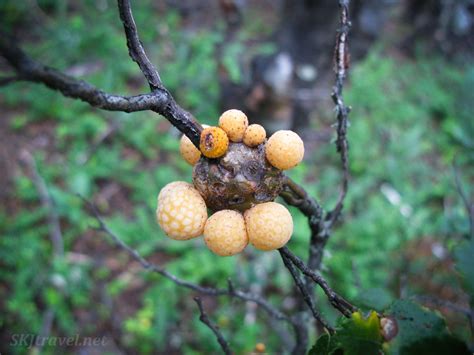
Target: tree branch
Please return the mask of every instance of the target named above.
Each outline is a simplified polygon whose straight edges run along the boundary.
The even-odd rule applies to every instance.
[[[15,45],[14,41],[5,34],[0,33],[0,53],[15,70],[19,80],[41,83],[51,89],[61,92],[64,96],[82,100],[95,107],[111,111],[118,111],[131,112],[156,109],[166,106],[168,99],[164,93],[147,94],[128,97],[106,93],[90,84],[84,81],[76,79],[61,72],[33,60]]]
[[[146,78],[152,91],[159,88],[162,89],[164,88],[162,84],[161,79],[157,70],[147,56],[139,37],[135,22],[133,16],[129,0],[118,0],[118,5],[120,17],[123,24],[127,41],[127,46],[129,50],[129,54],[133,61],[137,63],[140,69]]]
[[[107,93],[84,81],[69,76],[53,68],[44,65],[32,59],[18,47],[10,37],[4,33],[0,33],[0,53],[13,68],[16,72],[18,80],[28,81],[43,84],[49,88],[61,92],[64,96],[81,100],[96,108],[112,111],[132,112],[150,110],[160,114],[170,121],[177,129],[190,138],[195,145],[199,147],[200,134],[202,127],[191,114],[180,107],[168,91],[164,88],[154,90],[150,93],[133,96],[121,96]]]
[[[285,266],[289,271],[303,298],[305,302],[309,308],[313,316],[324,328],[328,330],[331,334],[334,333],[334,329],[325,321],[315,307],[313,299],[311,295],[308,291],[296,270],[292,262],[288,257],[282,250],[279,250],[281,256]]]
[[[20,81],[21,79],[20,77],[16,76],[6,76],[8,77],[4,77],[0,78],[0,87],[5,86],[11,83]]]
[[[341,189],[337,202],[333,210],[326,213],[316,201],[308,196],[304,188],[300,186],[290,179],[287,179],[284,190],[280,195],[287,203],[296,207],[308,218],[311,234],[309,249],[308,267],[313,270],[319,270],[322,261],[324,249],[331,232],[331,228],[340,216],[348,189],[349,175],[347,130],[350,108],[345,105],[342,94],[346,73],[349,63],[348,34],[351,25],[348,12],[349,4],[349,0],[339,0],[340,14],[340,28],[336,39],[335,54],[335,64],[336,80],[332,95],[333,100],[336,106],[337,118],[337,135],[336,146],[341,158],[343,174]]]
[[[343,87],[346,76],[346,71],[349,66],[350,56],[348,48],[348,37],[351,24],[349,17],[349,0],[339,0],[340,14],[340,27],[336,41],[335,52],[335,63],[336,81],[333,89],[332,98],[336,106],[337,122],[337,133],[336,146],[341,158],[343,172],[342,185],[338,200],[334,209],[330,212],[329,217],[331,227],[339,217],[343,207],[344,200],[347,194],[349,178],[349,174],[348,151],[349,147],[347,137],[348,116],[350,111],[349,107],[345,105],[343,98]]]
[[[194,297],[194,299],[198,306],[200,312],[200,316],[199,318],[201,322],[205,324],[208,328],[210,328],[216,337],[218,342],[219,343],[221,347],[223,352],[227,355],[228,355],[232,354],[230,347],[228,343],[225,339],[220,331],[219,327],[211,321],[205,312],[203,308],[202,302],[200,298],[198,297]]]
[[[149,262],[140,255],[137,251],[126,244],[112,231],[108,227],[103,220],[94,204],[82,197],[81,198],[88,208],[99,224],[98,230],[103,232],[110,236],[115,244],[130,255],[134,259],[141,264],[143,268],[149,271],[157,273],[170,280],[180,286],[186,287],[199,293],[214,296],[229,296],[241,299],[245,301],[254,302],[264,310],[271,316],[279,320],[283,320],[292,324],[295,322],[288,316],[273,306],[260,296],[259,295],[235,289],[231,282],[228,289],[221,289],[210,287],[206,287],[183,280],[170,273],[163,267]]]
[[[302,260],[295,255],[285,246],[279,249],[280,253],[291,261],[302,273],[310,278],[317,284],[322,288],[332,306],[341,312],[344,316],[349,317],[357,309],[353,305],[340,296],[334,291],[331,288],[323,277],[314,271],[309,268]]]
[[[311,232],[311,237],[309,247],[308,267],[314,270],[319,269],[325,245],[330,233],[329,225],[325,217],[326,215],[322,207],[317,203],[315,199],[308,195],[304,188],[289,178],[286,178],[284,189],[280,195],[285,201],[288,204],[296,207],[307,217]]]

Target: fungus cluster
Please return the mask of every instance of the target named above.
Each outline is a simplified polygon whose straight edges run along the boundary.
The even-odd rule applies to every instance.
[[[293,220],[286,207],[274,201],[283,188],[283,170],[291,169],[302,161],[304,154],[304,143],[295,132],[287,130],[276,131],[267,141],[265,129],[259,124],[249,124],[247,116],[241,111],[233,109],[225,112],[220,117],[218,126],[205,126],[201,134],[199,149],[184,135],[180,142],[180,153],[185,160],[193,166],[193,184],[180,181],[167,184],[159,194],[156,214],[158,223],[168,237],[177,240],[187,240],[204,234],[204,240],[208,248],[217,255],[228,256],[240,253],[250,243],[257,249],[265,251],[277,249],[285,245],[289,240],[293,232]],[[212,214],[208,219],[208,208]]]

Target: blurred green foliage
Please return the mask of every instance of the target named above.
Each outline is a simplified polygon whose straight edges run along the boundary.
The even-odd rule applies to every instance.
[[[9,333],[39,333],[46,308],[55,309],[54,335],[96,335],[105,328],[120,332],[119,344],[144,354],[172,348],[188,353],[216,352],[219,348],[211,332],[200,324],[190,292],[156,275],[147,274],[91,228],[97,223],[88,215],[78,194],[95,200],[113,231],[144,256],[166,266],[169,271],[188,281],[225,287],[227,278],[264,290],[275,282],[279,289],[270,296],[270,302],[285,306],[285,296],[293,286],[276,253],[250,251],[241,257],[221,258],[210,253],[200,240],[181,243],[166,239],[153,218],[157,191],[173,180],[191,180],[191,168],[178,157],[178,133],[153,113],[105,113],[37,85],[22,83],[1,89],[11,132],[30,138],[46,134],[51,141],[47,148],[33,153],[59,214],[67,252],[64,257],[53,258],[45,217],[47,212],[38,204],[38,193],[27,175],[17,175],[12,193],[19,207],[13,214],[0,205],[0,285],[0,295],[4,309],[0,317],[0,327]],[[474,67],[455,65],[441,59],[420,56],[416,61],[392,58],[378,48],[353,68],[346,97],[353,108],[349,133],[352,176],[343,225],[336,229],[327,249],[323,270],[336,290],[368,309],[383,309],[399,295],[397,273],[416,274],[420,265],[407,259],[411,242],[429,237],[451,250],[468,234],[467,218],[453,183],[452,164],[454,157],[466,181],[472,177],[474,130],[472,117]],[[103,90],[119,93],[146,91],[146,87],[135,64],[129,58],[113,1],[85,1],[72,10],[69,2],[46,0],[37,3],[47,13],[39,41],[32,39],[26,49],[39,60],[61,69],[74,69]],[[211,30],[187,31],[179,14],[169,9],[156,21],[151,0],[136,5],[135,14],[140,33],[154,63],[158,63],[162,79],[180,103],[207,124],[217,119],[219,87],[217,77],[216,46],[223,39],[221,23]],[[281,339],[272,328],[260,325],[268,319],[261,311],[255,315],[241,302],[221,298],[208,300],[220,310],[212,315],[236,350],[249,353],[257,342],[264,342],[270,351],[281,350]],[[309,155],[305,164],[290,173],[298,181],[318,181],[304,185],[328,207],[335,200],[340,173],[334,145],[326,145]],[[8,21],[0,25],[8,29],[28,18],[29,6],[13,1],[2,1],[0,7]],[[296,230],[289,247],[305,257],[309,232],[305,218],[292,208]],[[241,80],[236,54],[244,50],[245,34],[225,49],[223,61],[235,83]],[[442,274],[432,280],[459,290],[459,279]],[[315,123],[315,130],[331,124],[335,118],[330,115]],[[321,296],[324,315],[335,319],[336,315]],[[405,296],[424,292],[413,284],[408,284]],[[274,50],[269,44],[250,51],[267,52]],[[256,31],[249,20],[247,36]],[[15,347],[9,351],[20,354],[24,349]]]

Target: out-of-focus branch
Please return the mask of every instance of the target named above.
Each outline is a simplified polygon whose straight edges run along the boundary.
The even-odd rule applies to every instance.
[[[64,254],[64,243],[59,221],[59,217],[56,211],[53,200],[50,195],[46,184],[39,172],[34,158],[28,150],[23,150],[20,154],[20,160],[26,166],[30,173],[32,182],[38,193],[41,205],[47,211],[47,220],[50,240],[53,248],[53,259],[62,258]],[[55,316],[55,311],[54,307],[50,306],[44,311],[42,318],[42,323],[39,336],[46,339],[50,334]],[[38,344],[36,351],[41,350],[44,344]]]
[[[64,254],[64,243],[59,221],[59,217],[45,182],[41,175],[39,174],[36,163],[32,155],[28,151],[24,150],[20,154],[20,159],[27,167],[31,175],[31,179],[38,193],[41,205],[46,210],[47,216],[47,221],[51,243],[53,247],[53,257],[62,257]]]
[[[233,354],[232,353],[229,344],[225,339],[220,330],[218,326],[211,321],[208,316],[204,310],[201,299],[198,297],[194,297],[194,299],[198,306],[200,312],[200,316],[199,318],[201,322],[205,324],[208,328],[210,328],[216,337],[217,340],[221,347],[223,352],[227,355]]]
[[[16,76],[7,76],[9,77],[4,77],[0,78],[0,87],[5,86],[14,82],[20,81],[21,79],[20,77]]]
[[[221,289],[203,286],[181,279],[170,273],[163,267],[152,263],[143,258],[137,251],[126,244],[112,231],[108,227],[103,220],[94,204],[83,198],[82,199],[99,224],[98,230],[103,232],[110,236],[115,244],[130,255],[134,259],[141,264],[143,268],[149,271],[158,273],[168,279],[180,286],[185,287],[202,294],[214,296],[229,296],[241,299],[245,301],[254,302],[271,316],[277,319],[286,321],[292,324],[295,323],[291,318],[266,301],[264,298],[259,295],[236,289],[230,281],[228,289]]]
[[[287,258],[305,275],[313,280],[317,284],[322,288],[332,306],[341,312],[345,317],[350,317],[352,313],[357,309],[346,300],[340,296],[330,287],[325,279],[319,274],[308,267],[300,258],[295,255],[285,246],[279,249],[280,254]]]

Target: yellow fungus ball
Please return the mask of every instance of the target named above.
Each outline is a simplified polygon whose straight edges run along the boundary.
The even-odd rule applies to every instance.
[[[246,115],[242,111],[235,109],[230,110],[226,111],[220,116],[219,121],[219,127],[223,129],[227,134],[229,138],[232,142],[241,142],[244,136],[244,134],[248,126],[248,119]]]
[[[229,144],[229,140],[227,135],[225,131],[218,127],[208,127],[203,130],[201,134],[200,141],[200,149],[203,155],[209,158],[217,158],[225,154],[227,150]]]
[[[243,140],[244,144],[245,144],[250,147],[254,147],[257,146],[265,141],[266,136],[266,132],[263,126],[262,126],[258,124],[251,124],[253,125],[249,125],[244,134]]]
[[[248,243],[248,238],[244,219],[241,213],[231,210],[221,210],[212,215],[206,222],[204,230],[204,239],[208,248],[216,254],[222,256],[229,256],[237,254],[244,250]]]
[[[266,203],[258,204],[245,212],[245,219],[249,242],[256,248],[260,250],[267,251],[277,249],[283,247],[289,240],[293,232],[293,222],[292,217],[287,208],[280,204],[275,202],[268,202]]]
[[[268,140],[265,147],[266,156],[271,165],[281,170],[285,170],[293,168],[302,161],[304,154],[304,144],[299,135],[292,131],[288,130],[281,130],[274,133]]]

